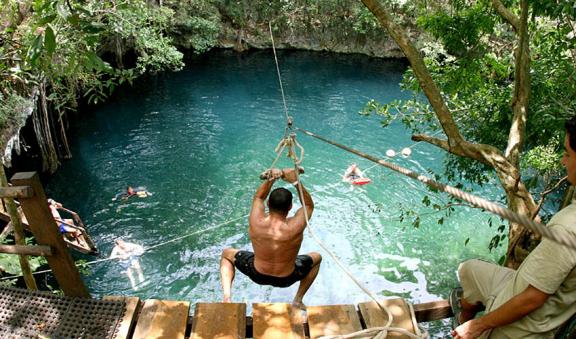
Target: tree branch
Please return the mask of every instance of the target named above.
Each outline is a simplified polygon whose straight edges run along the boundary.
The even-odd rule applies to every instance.
[[[540,200],[537,205],[536,208],[531,217],[532,217],[533,220],[538,214],[545,200],[545,197],[549,194],[553,192],[557,189],[564,183],[567,181],[567,176],[565,176],[556,183],[552,188],[548,189],[541,193],[541,197]]]
[[[413,134],[411,139],[418,142],[423,141],[441,148],[450,153],[475,160],[499,170],[508,163],[506,159],[499,150],[492,146],[484,144],[475,144],[464,141],[459,145],[462,147],[451,148],[447,141],[423,134]]]
[[[427,69],[419,52],[414,46],[405,33],[402,28],[396,25],[390,16],[377,0],[361,0],[364,4],[376,17],[402,50],[409,61],[414,72],[424,93],[427,97],[434,110],[443,130],[448,138],[449,149],[458,148],[463,141],[463,138],[441,94],[440,90],[435,83]]]
[[[530,59],[528,45],[528,30],[527,26],[528,10],[528,5],[526,0],[521,1],[522,12],[519,30],[519,45],[515,54],[515,69],[514,90],[512,102],[513,117],[511,127],[509,132],[507,148],[504,154],[507,158],[515,167],[519,166],[520,157],[524,142],[529,98],[531,88],[529,71],[530,69]]]
[[[503,3],[499,0],[492,0],[492,3],[497,12],[508,22],[510,23],[515,31],[518,32],[520,28],[520,19],[513,14],[509,9],[505,7]]]

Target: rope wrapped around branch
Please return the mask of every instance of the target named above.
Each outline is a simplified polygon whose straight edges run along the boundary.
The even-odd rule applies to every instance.
[[[427,338],[428,334],[425,330],[423,333],[417,325],[415,328],[416,334],[411,333],[402,328],[391,327],[394,318],[392,312],[370,291],[347,269],[330,249],[317,237],[309,223],[310,216],[304,203],[302,203],[306,224],[306,228],[313,239],[317,242],[319,246],[331,256],[335,262],[350,279],[367,295],[372,299],[386,316],[387,321],[385,325],[381,327],[351,333],[345,336],[335,336],[321,337],[324,338],[376,338],[381,339],[386,338],[389,332],[399,332],[415,339],[423,338]],[[289,147],[289,154],[295,154],[294,146],[298,146],[301,150],[301,154],[305,153],[302,147],[296,140],[293,132],[290,137],[293,142],[286,146]],[[301,159],[293,158],[297,182],[301,182],[299,175],[300,162],[303,158],[303,154]],[[299,196],[303,199],[303,185],[301,184],[296,186],[298,191]]]

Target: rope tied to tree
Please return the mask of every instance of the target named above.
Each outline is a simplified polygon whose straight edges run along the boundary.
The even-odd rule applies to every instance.
[[[426,330],[422,332],[418,326],[415,326],[416,334],[411,333],[402,328],[391,327],[394,318],[392,312],[370,291],[351,273],[331,250],[317,237],[312,228],[309,221],[310,217],[306,205],[302,199],[302,206],[304,213],[306,224],[306,228],[308,232],[319,246],[330,255],[341,270],[366,294],[370,297],[383,312],[386,316],[387,321],[384,326],[352,333],[345,336],[329,336],[321,337],[326,339],[347,338],[386,338],[389,332],[398,332],[406,335],[412,338],[428,338]],[[304,148],[296,141],[295,133],[291,133],[289,138],[291,141],[281,145],[288,147],[288,156],[293,160],[296,177],[296,182],[300,183],[301,163],[303,159]],[[299,195],[303,200],[303,186],[300,184],[296,186]],[[299,147],[301,151],[301,159],[292,155],[296,154],[295,147]],[[288,138],[282,139],[287,140]]]
[[[359,151],[344,145],[340,144],[308,131],[300,128],[295,129],[307,135],[342,149],[409,177],[419,181],[437,190],[442,191],[482,209],[486,210],[503,218],[521,225],[559,244],[576,249],[576,237],[565,238],[560,236],[550,228],[527,217],[500,206],[495,203],[463,191],[454,187],[437,182],[434,180],[402,167]]]

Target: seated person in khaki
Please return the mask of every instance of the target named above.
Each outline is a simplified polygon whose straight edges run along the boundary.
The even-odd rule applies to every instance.
[[[461,324],[451,334],[456,338],[544,338],[553,337],[553,331],[572,316],[576,311],[576,249],[558,244],[544,237],[542,242],[533,250],[516,271],[490,263],[478,260],[471,260],[459,265],[459,276],[463,291],[461,302],[462,310],[458,319]],[[567,170],[568,181],[572,184],[576,184],[576,117],[566,122],[565,152],[561,162]],[[555,215],[547,225],[555,232],[563,237],[576,239],[576,203],[573,202]],[[482,316],[475,319],[476,313],[485,307],[487,312]]]
[[[322,258],[319,253],[313,252],[303,255],[297,255],[303,240],[303,234],[306,224],[304,209],[300,208],[293,217],[287,217],[288,213],[292,207],[292,194],[288,189],[278,188],[271,193],[267,203],[270,213],[265,212],[265,201],[275,181],[279,178],[294,185],[299,195],[301,203],[305,206],[309,219],[312,214],[314,205],[311,197],[302,184],[298,182],[294,169],[272,169],[270,173],[270,178],[261,185],[255,194],[249,219],[249,235],[255,253],[229,248],[223,250],[220,265],[221,279],[224,295],[224,302],[231,302],[231,287],[235,272],[235,267],[258,284],[279,287],[289,287],[297,281],[301,281],[293,303],[296,307],[303,307],[302,301],[303,297],[317,276]]]

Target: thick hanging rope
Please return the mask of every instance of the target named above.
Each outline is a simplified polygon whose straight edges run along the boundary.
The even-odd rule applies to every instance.
[[[393,321],[393,316],[389,309],[370,291],[359,281],[354,276],[341,262],[331,250],[317,237],[309,223],[309,215],[304,200],[303,188],[302,184],[298,184],[297,187],[301,201],[306,223],[306,229],[319,246],[331,256],[335,262],[342,270],[363,292],[367,294],[386,315],[387,319],[385,326],[352,333],[347,336],[328,336],[322,338],[370,338],[374,337],[381,338],[386,338],[388,332],[399,332],[413,338],[427,338],[429,334],[420,332],[420,328],[416,325],[416,334],[411,333],[403,329],[390,326]],[[296,175],[296,181],[300,183],[299,169],[300,162],[296,159],[293,158],[294,164],[294,168]],[[291,137],[295,141],[289,145],[292,149],[297,143],[295,140],[295,135],[292,133]],[[295,154],[294,150],[291,151]]]
[[[301,169],[300,164],[302,163],[304,155],[304,149],[296,140],[295,133],[291,133],[289,137],[286,135],[288,130],[292,130],[293,119],[289,117],[283,87],[272,31],[271,23],[269,23],[269,27],[278,79],[281,91],[284,106],[284,110],[287,122],[287,125],[284,139],[278,145],[275,150],[277,155],[268,172],[269,173],[274,166],[280,155],[284,147],[288,147],[288,156],[293,160],[297,181],[300,182],[299,175]],[[393,315],[380,301],[356,279],[330,250],[317,238],[309,224],[309,218],[307,210],[303,200],[302,204],[305,216],[306,223],[306,227],[314,239],[335,261],[338,265],[356,284],[362,290],[370,297],[387,316],[387,322],[385,327],[381,328],[376,336],[378,338],[386,338],[388,331],[395,330],[389,327],[393,320]],[[427,333],[421,335],[420,330],[416,325],[417,336],[406,331],[406,334],[414,338],[428,338]],[[297,158],[294,146],[297,146],[301,152],[301,156]],[[297,185],[299,192],[299,196],[303,199],[302,185]],[[266,172],[261,175],[262,179],[266,178]]]
[[[271,22],[269,22],[269,28],[272,45],[273,52],[274,56],[277,73],[280,88],[283,102],[284,111],[288,125],[291,125],[291,119],[288,114],[287,104],[286,103],[284,91],[282,82],[281,77],[279,65],[276,52],[275,44],[274,42],[272,29]]]
[[[521,224],[532,231],[560,244],[576,249],[576,237],[565,238],[561,237],[544,225],[536,222],[529,218],[502,207],[492,202],[465,192],[454,187],[437,182],[425,176],[375,157],[330,140],[301,128],[295,128],[300,132],[320,140],[383,166],[419,181],[429,186],[449,194],[459,199],[490,212],[515,223]]]
[[[144,251],[142,255],[147,253],[156,248],[163,246],[167,244],[173,243],[186,238],[202,233],[216,229],[229,224],[236,221],[248,218],[250,214],[247,214],[240,217],[226,221],[217,225],[205,228],[185,234],[163,242],[148,247],[144,247]],[[80,264],[87,266],[98,263],[111,261],[116,260],[120,260],[122,259],[117,257],[115,258],[104,258],[91,261]],[[316,193],[324,191],[342,183],[338,182],[327,186],[322,189],[310,192],[312,193]],[[6,280],[13,279],[23,276],[21,275],[17,275],[13,276],[1,278],[0,277],[0,281],[4,281]],[[46,270],[44,270],[33,272],[33,274],[39,274],[51,272],[51,268]]]

